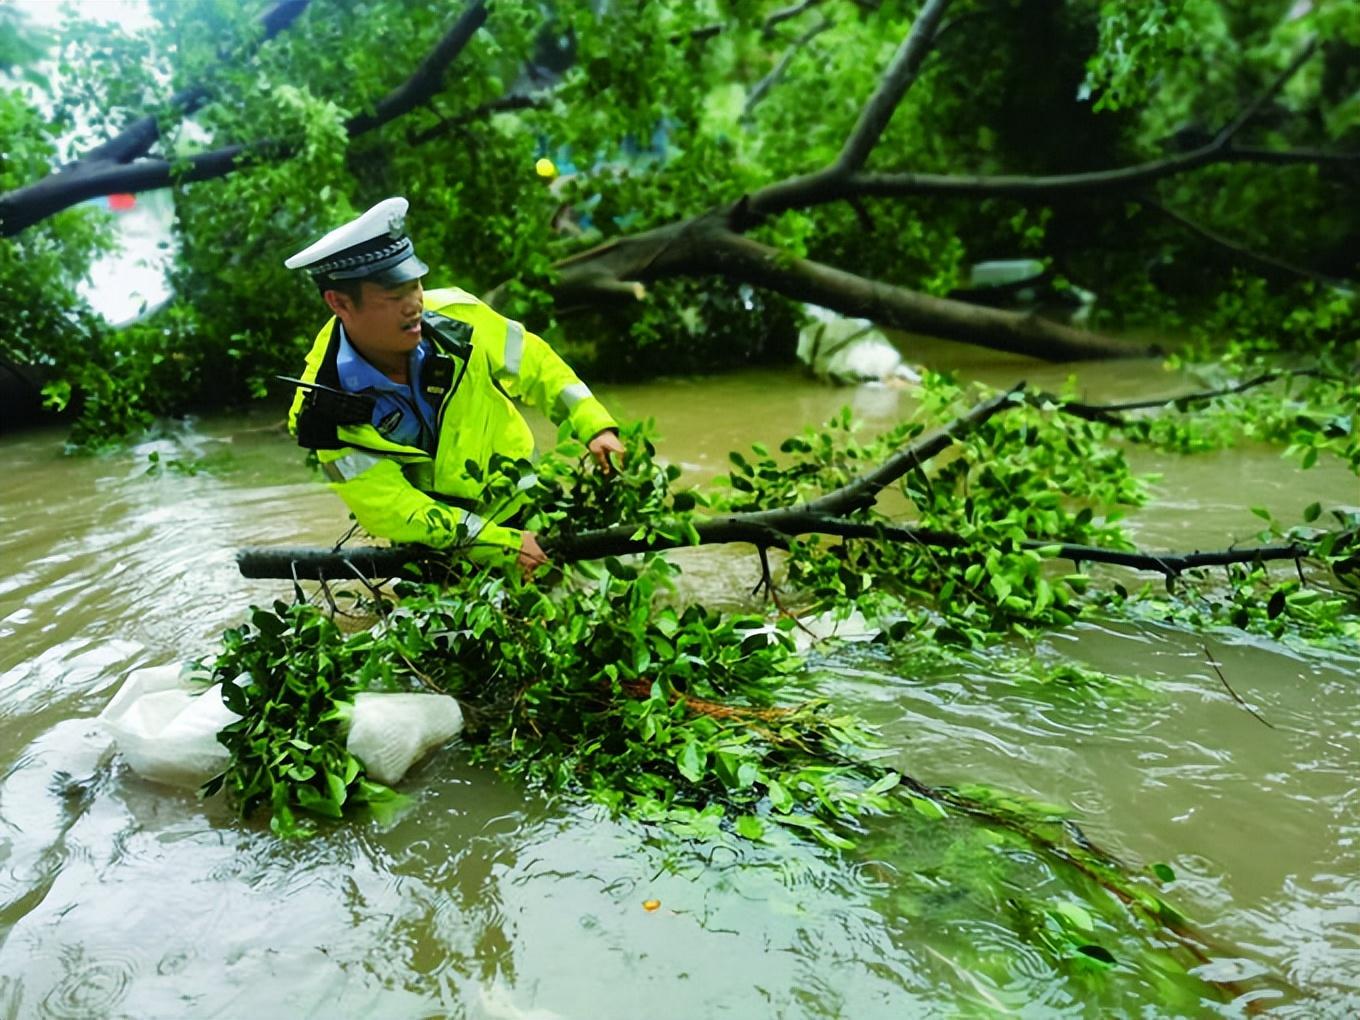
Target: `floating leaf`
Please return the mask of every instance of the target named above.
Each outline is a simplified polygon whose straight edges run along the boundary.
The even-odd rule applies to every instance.
[[[1072,926],[1081,931],[1090,932],[1094,930],[1094,922],[1088,911],[1074,903],[1064,901],[1055,905],[1054,912],[1069,922]]]
[[[909,800],[914,810],[923,817],[933,820],[945,818],[947,813],[943,807],[934,801],[923,797],[911,796]]]
[[[1114,966],[1117,962],[1116,958],[1105,948],[1096,944],[1085,944],[1077,947],[1078,951],[1090,959],[1109,966]]]

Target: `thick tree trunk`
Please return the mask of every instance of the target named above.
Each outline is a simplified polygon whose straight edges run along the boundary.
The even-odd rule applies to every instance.
[[[553,294],[560,307],[614,301],[629,294],[628,285],[673,277],[715,275],[772,290],[793,299],[817,304],[847,315],[866,318],[881,325],[1053,361],[1088,360],[1153,356],[1157,350],[1066,326],[1034,315],[993,309],[926,294],[863,277],[806,259],[797,259],[731,231],[727,224],[743,215],[743,204],[607,243],[558,263],[560,277]]]

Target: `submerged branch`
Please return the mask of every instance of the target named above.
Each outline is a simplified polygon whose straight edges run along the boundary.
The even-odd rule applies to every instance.
[[[1202,646],[1207,661],[1213,669],[1223,686],[1235,702],[1252,716],[1269,728],[1273,729],[1277,728],[1247,704],[1229,683],[1221,668],[1221,665],[1213,654],[1206,641]]]
[[[1125,425],[1128,421],[1117,412],[1170,407],[1183,408],[1189,404],[1203,402],[1223,396],[1239,394],[1283,378],[1308,377],[1323,377],[1327,374],[1316,368],[1268,371],[1242,383],[1227,387],[1147,400],[1099,405],[1070,401],[1050,393],[1041,392],[1034,394],[1033,399],[1052,404],[1066,414],[1092,421],[1115,425]]]

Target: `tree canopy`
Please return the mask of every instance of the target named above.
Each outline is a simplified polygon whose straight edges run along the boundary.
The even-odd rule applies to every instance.
[[[134,32],[72,21],[47,45],[53,73],[5,89],[0,105],[9,150],[0,166],[4,351],[11,361],[48,367],[50,400],[83,399],[85,439],[115,435],[151,414],[263,395],[273,374],[290,369],[319,320],[314,294],[281,266],[288,253],[389,193],[411,198],[411,228],[437,282],[458,282],[552,335],[594,376],[700,369],[789,354],[802,300],[916,331],[1061,360],[1145,352],[1148,346],[1110,338],[1133,331],[1168,347],[1208,314],[1236,313],[1243,327],[1286,347],[1337,340],[1356,267],[1360,4],[1230,0],[994,0],[739,2],[561,5],[499,0],[454,6],[414,0],[152,2],[156,25]],[[173,187],[177,257],[170,306],[116,334],[97,323],[73,289],[108,235],[100,213],[78,203],[96,195]],[[1040,260],[1058,290],[1096,295],[1082,327],[969,302],[971,264],[1019,255]],[[32,64],[43,43],[31,38],[3,56],[12,69]],[[1286,312],[1326,310],[1293,329]]]

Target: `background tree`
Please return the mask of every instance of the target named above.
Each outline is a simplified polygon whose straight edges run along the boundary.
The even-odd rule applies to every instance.
[[[1355,47],[1360,40],[1360,5],[1208,0],[1145,3],[1048,0],[648,4],[637,10],[496,0],[457,8],[414,0],[293,1],[247,5],[153,3],[161,27],[131,36],[71,25],[62,36],[62,82],[55,106],[67,150],[56,154],[42,119],[17,127],[35,162],[7,167],[0,216],[8,265],[36,230],[56,231],[71,266],[90,257],[63,205],[96,193],[173,185],[177,210],[176,302],[157,316],[102,343],[93,323],[72,331],[10,326],[8,356],[58,369],[51,393],[59,401],[69,381],[85,392],[125,394],[114,431],[134,415],[263,393],[272,374],[292,367],[316,320],[314,297],[280,265],[287,252],[388,193],[408,194],[421,249],[440,281],[457,281],[520,316],[570,339],[571,354],[595,375],[712,367],[789,353],[802,299],[920,331],[1055,358],[1127,354],[1131,347],[1085,331],[950,300],[975,260],[1023,254],[1043,260],[1059,288],[1078,285],[1098,295],[1095,326],[1173,334],[1216,308],[1216,322],[1279,336],[1283,310],[1334,302],[1333,281],[1354,274],[1356,151]],[[81,379],[63,367],[88,334],[103,353]],[[1335,334],[1331,312],[1296,330],[1311,344]],[[532,168],[545,155],[567,172],[550,185]],[[57,293],[51,313],[69,317],[77,301]],[[90,424],[114,412],[96,399]]]

